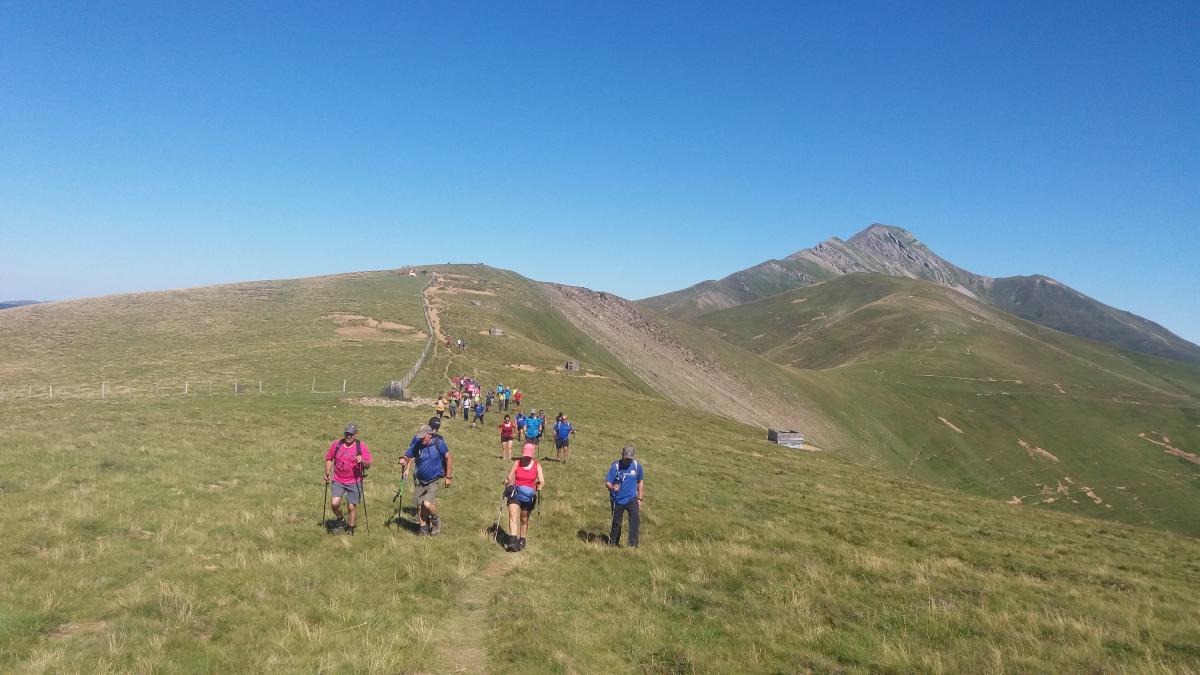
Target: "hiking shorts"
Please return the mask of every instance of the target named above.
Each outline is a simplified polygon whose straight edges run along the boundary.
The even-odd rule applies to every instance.
[[[532,512],[536,506],[537,496],[535,496],[528,501],[522,501],[514,497],[510,497],[507,501],[508,506],[515,504],[519,506],[520,510],[528,512]]]
[[[361,492],[357,483],[353,484],[345,484],[335,480],[331,482],[332,488],[332,498],[338,498],[344,496],[346,501],[356,505],[360,502],[361,496]]]
[[[556,450],[560,450],[568,448],[570,443],[569,439],[555,439],[555,446]]]
[[[425,485],[417,481],[414,491],[414,506],[419,509],[423,502],[428,502],[432,503],[436,502],[437,493],[438,493],[442,478]]]

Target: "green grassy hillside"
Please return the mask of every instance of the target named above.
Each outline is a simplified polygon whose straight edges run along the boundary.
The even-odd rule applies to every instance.
[[[425,344],[425,327],[419,292],[427,277],[408,277],[398,272],[373,272],[294,280],[268,281],[41,304],[11,309],[0,314],[0,342],[11,357],[0,360],[0,388],[8,397],[32,394],[47,397],[51,385],[59,397],[99,397],[101,382],[107,381],[107,391],[150,393],[181,393],[186,381],[194,391],[207,391],[210,382],[218,392],[230,392],[235,382],[252,383],[255,390],[260,379],[269,393],[311,388],[314,377],[320,390],[340,389],[343,379],[356,391],[381,389],[389,379],[402,376]]]
[[[0,591],[0,671],[9,672],[589,672],[1191,672],[1200,668],[1195,625],[1200,625],[1200,542],[1171,532],[1027,508],[914,482],[852,460],[851,452],[797,452],[760,441],[758,431],[658,398],[609,354],[539,302],[539,287],[517,276],[484,268],[456,267],[448,291],[434,296],[444,332],[470,338],[466,352],[439,348],[413,387],[424,397],[446,387],[445,373],[467,372],[522,387],[531,406],[566,411],[579,426],[570,464],[545,461],[548,486],[525,553],[504,554],[485,530],[495,516],[502,475],[495,432],[448,420],[443,430],[456,458],[455,485],[442,493],[445,534],[428,540],[393,524],[394,458],[430,409],[364,406],[359,397],[322,394],[3,399],[0,438],[8,469],[0,481],[0,512],[6,525],[0,557],[8,582]],[[109,299],[109,310],[31,319],[0,334],[8,372],[81,379],[101,357],[115,374],[144,375],[148,363],[173,362],[180,344],[207,363],[255,366],[253,334],[215,330],[172,342],[162,326],[185,328],[234,302],[215,290],[212,304],[161,305],[148,315],[129,299]],[[368,275],[335,283],[317,303],[282,303],[271,328],[292,344],[277,373],[321,359],[371,374],[375,346],[330,342],[326,313],[340,310],[412,326],[421,320],[415,302],[388,314],[363,298],[388,297],[392,277]],[[357,421],[377,460],[367,484],[370,533],[334,538],[317,526],[323,495],[321,453],[346,421]],[[600,479],[622,444],[632,442],[648,471],[641,549],[608,549],[594,542],[610,515]],[[114,357],[96,353],[86,340],[115,326],[135,335],[161,335]],[[864,386],[837,386],[837,378],[868,377],[850,367],[800,376],[816,394],[862,395]],[[60,334],[61,356],[39,348],[38,334]],[[566,357],[583,361],[586,371],[569,375],[558,368]],[[504,338],[477,334],[494,324],[506,329]],[[692,330],[685,339],[699,344],[714,337]]]
[[[1123,352],[1020,320],[933,283],[873,275],[850,275],[830,282],[700,317],[694,321],[713,334],[803,373],[812,399],[843,429],[850,440],[840,452],[902,475],[1007,500],[1018,498],[1025,507],[1058,509],[1200,534],[1200,468],[1194,455],[1200,446],[1200,369],[1188,364]]]

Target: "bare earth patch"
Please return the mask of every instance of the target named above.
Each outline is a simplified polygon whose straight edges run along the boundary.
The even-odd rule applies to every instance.
[[[791,304],[799,304],[807,301],[809,299],[807,298],[798,298],[791,301]]]
[[[940,416],[939,415],[938,419],[947,426],[951,429],[960,434],[964,433],[962,429],[953,424],[944,417]]]
[[[369,407],[412,408],[417,408],[432,407],[436,402],[432,399],[417,397],[407,401],[390,399],[383,397],[368,397],[370,396],[343,400],[346,404]]]
[[[1066,394],[1067,393],[1059,383],[1054,383],[1053,386],[1057,389],[1058,393],[1062,394]]]
[[[538,368],[532,365],[526,364],[509,364],[509,368],[522,371],[529,372],[537,372],[540,370]]]
[[[1022,498],[1014,495],[1011,499],[1006,502],[1007,503],[1017,505],[1023,504]]]
[[[1039,456],[1057,463],[1060,461],[1055,455],[1039,447],[1034,446],[1022,439],[1018,439],[1019,445],[1026,450],[1031,457]]]
[[[100,634],[105,632],[109,629],[106,621],[86,621],[84,622],[69,622],[58,627],[49,633],[50,639],[60,640],[67,639],[79,635],[85,635]]]
[[[1162,441],[1157,441],[1148,437],[1145,433],[1140,433],[1139,437],[1164,448],[1166,453],[1186,460],[1195,464],[1200,465],[1200,456],[1194,453],[1189,453],[1171,445],[1170,437],[1161,436]]]

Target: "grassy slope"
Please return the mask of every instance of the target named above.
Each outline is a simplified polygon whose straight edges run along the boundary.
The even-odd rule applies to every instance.
[[[10,397],[33,383],[36,394],[47,396],[47,385],[54,385],[56,396],[97,396],[100,382],[107,379],[110,389],[149,391],[159,382],[164,392],[190,381],[192,387],[204,387],[211,381],[218,391],[231,391],[233,380],[255,383],[261,378],[267,391],[284,390],[289,378],[292,386],[310,387],[312,378],[318,378],[318,389],[340,389],[342,378],[358,391],[380,391],[389,379],[403,375],[424,345],[424,335],[411,330],[385,331],[374,337],[343,336],[335,332],[340,325],[325,317],[339,312],[403,324],[425,331],[418,291],[427,278],[402,276],[392,271],[280,281],[267,281],[44,304],[12,309],[0,314],[0,340],[8,353],[20,356],[0,361],[0,386]]]
[[[390,672],[449,670],[454,666],[438,649],[472,609],[458,593],[484,583],[482,633],[464,636],[487,647],[491,669],[560,672],[794,671],[798,668],[959,672],[1126,670],[1176,672],[1200,669],[1195,627],[1200,621],[1200,542],[1173,534],[1016,507],[897,479],[826,454],[800,453],[745,439],[751,430],[650,397],[561,320],[517,312],[533,291],[513,278],[480,307],[456,302],[442,312],[442,324],[459,333],[491,320],[538,326],[537,335],[474,339],[465,354],[439,351],[416,385],[421,395],[442,388],[441,372],[467,371],[521,386],[535,406],[567,410],[581,427],[570,465],[547,462],[546,511],[534,521],[530,549],[517,557],[500,552],[483,531],[494,516],[498,485],[506,468],[496,456],[495,435],[449,421],[444,429],[456,457],[457,485],[444,493],[445,535],[425,541],[383,528],[395,473],[387,464],[429,410],[352,407],[332,396],[192,397],[51,401],[5,400],[0,442],[9,449],[38,445],[40,454],[10,452],[0,494],[7,544],[0,552],[10,582],[0,589],[0,670],[34,672],[120,672],[240,670]],[[321,495],[319,455],[340,424],[357,420],[378,458],[368,490],[372,527],[370,536],[329,538],[315,526]],[[599,478],[621,444],[635,442],[648,476],[643,548],[636,553],[584,543],[577,535],[605,531],[608,513]],[[553,368],[578,350],[601,377],[566,376]],[[352,282],[341,290],[347,303],[358,295]],[[743,481],[730,474],[738,466],[750,473]],[[486,570],[513,569],[493,580]]]
[[[698,322],[723,338],[795,368],[807,376],[810,394],[853,440],[841,449],[845,454],[904,475],[1003,499],[1019,497],[1029,505],[1164,527],[1200,535],[1200,467],[1138,436],[1169,437],[1173,446],[1194,452],[1200,445],[1200,370],[1190,365],[1124,353],[1010,317],[931,283],[870,275],[855,275],[701,317]],[[1060,462],[1031,455],[1018,441],[1050,451]],[[1091,488],[1103,503],[1097,504],[1082,488]],[[955,432],[939,416],[963,431]]]

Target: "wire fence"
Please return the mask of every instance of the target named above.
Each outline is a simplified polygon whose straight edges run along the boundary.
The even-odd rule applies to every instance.
[[[434,344],[436,337],[425,292],[436,280],[436,274],[431,274],[429,279],[423,287],[421,291],[422,307],[425,318],[428,338],[422,351],[408,372],[401,378],[390,383],[385,393],[393,397],[405,397],[408,386],[418,373]]]
[[[91,399],[241,396],[319,395],[380,395],[386,393],[385,388],[364,379],[326,377],[287,379],[234,379],[218,378],[176,381],[106,381],[76,384],[43,383],[20,385],[0,385],[0,401],[37,400],[68,400]]]

